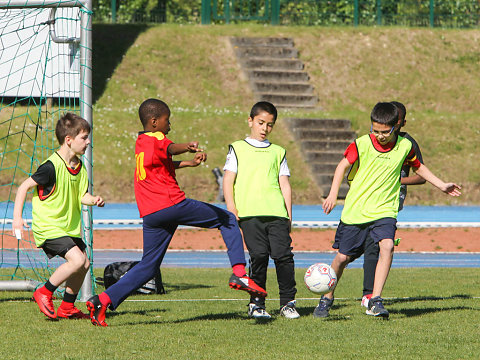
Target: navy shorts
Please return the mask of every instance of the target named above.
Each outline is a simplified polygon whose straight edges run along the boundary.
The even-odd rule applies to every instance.
[[[51,239],[47,239],[41,247],[44,251],[48,258],[50,259],[58,255],[63,258],[65,258],[66,253],[71,249],[77,245],[83,253],[87,247],[81,238],[65,236],[59,238]]]
[[[375,221],[363,224],[357,224],[351,225],[340,222],[336,232],[334,244],[331,246],[335,249],[338,249],[341,254],[347,255],[352,257],[352,261],[362,255],[364,251],[364,245],[369,234],[376,245],[383,239],[394,239],[396,230],[396,226],[397,220],[394,218],[383,218]]]

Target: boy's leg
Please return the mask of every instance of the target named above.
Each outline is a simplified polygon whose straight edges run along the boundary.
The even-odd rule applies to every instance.
[[[236,218],[232,213],[210,204],[186,198],[184,201],[174,206],[178,209],[178,215],[175,219],[179,225],[189,225],[204,228],[218,228],[221,232],[222,236],[227,248],[227,252],[231,265],[234,269],[234,273],[231,277],[229,284],[231,288],[246,291],[257,296],[266,297],[267,293],[252,280],[246,276],[245,267],[246,262],[243,244],[243,240]]]
[[[294,256],[291,245],[292,241],[289,231],[289,223],[288,219],[283,219],[279,218],[268,222],[268,237],[271,256],[275,263],[276,272],[280,298],[280,307],[282,307],[294,299],[297,291],[296,287],[295,274]]]
[[[369,301],[366,314],[386,318],[390,317],[388,311],[384,308],[381,296],[392,263],[394,250],[394,239],[396,228],[396,219],[392,218],[384,218],[376,221],[370,226],[370,235],[375,242],[379,244],[380,252],[379,258],[376,269],[373,292],[372,297]]]
[[[393,243],[393,239],[382,239],[379,243],[380,252],[378,261],[375,273],[375,277],[373,290],[372,297],[373,298],[381,295],[384,286],[386,282],[393,259],[394,247]]]
[[[375,273],[379,255],[379,246],[373,240],[371,236],[368,236],[365,242],[364,260],[363,269],[364,276],[363,280],[363,284],[362,305],[366,307],[368,306],[368,300],[372,297],[374,283]]]
[[[53,318],[57,317],[53,304],[52,297],[56,289],[63,283],[78,273],[82,275],[82,283],[86,272],[90,265],[89,261],[84,252],[86,246],[80,238],[64,237],[46,240],[42,247],[48,257],[52,258],[58,255],[68,260],[58,267],[51,276],[45,285],[35,291],[33,296],[41,311],[48,317]],[[72,289],[67,289],[73,295]]]
[[[244,220],[241,220],[239,224],[243,232],[245,244],[249,252],[250,260],[249,276],[255,283],[264,289],[266,289],[266,283],[269,258],[269,248],[268,239],[265,233],[266,232],[265,225],[257,218],[252,217]],[[252,295],[249,302],[265,308],[265,298]]]
[[[142,286],[148,281],[153,278],[156,272],[160,266],[170,242],[177,227],[176,224],[167,225],[163,224],[166,227],[155,227],[156,219],[162,218],[160,214],[164,210],[145,216],[143,220],[143,252],[142,259],[117,282],[104,291],[111,300],[110,308],[114,310],[133,292]]]

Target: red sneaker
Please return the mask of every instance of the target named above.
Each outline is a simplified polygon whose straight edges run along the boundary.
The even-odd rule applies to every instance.
[[[90,315],[89,316],[93,325],[98,326],[106,327],[107,323],[105,322],[105,318],[107,307],[101,303],[101,302],[98,295],[96,295],[87,300],[86,304],[87,308],[90,313]]]
[[[46,315],[44,316],[46,316],[54,320],[57,316],[55,312],[55,309],[53,305],[52,297],[44,294],[39,290],[41,289],[38,289],[34,292],[33,297],[35,301],[39,307],[40,311]]]
[[[229,281],[229,286],[233,289],[246,291],[252,295],[258,297],[267,297],[267,292],[246,275],[239,277],[234,274],[233,273]]]
[[[89,319],[90,317],[89,315],[85,314],[77,308],[75,306],[71,309],[64,309],[60,306],[57,310],[57,315],[59,318],[76,319]]]

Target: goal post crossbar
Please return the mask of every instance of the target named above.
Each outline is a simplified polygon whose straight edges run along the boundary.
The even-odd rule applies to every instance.
[[[58,0],[11,0],[7,1],[3,0],[0,3],[0,9],[11,9],[34,8],[47,8],[70,7],[84,7],[91,11],[91,0],[68,0],[64,1]]]

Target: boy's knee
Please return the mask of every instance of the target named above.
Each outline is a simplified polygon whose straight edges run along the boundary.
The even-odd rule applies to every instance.
[[[336,261],[340,264],[345,265],[351,262],[351,256],[343,254],[339,252],[338,252],[336,256]]]
[[[384,239],[379,242],[380,252],[382,253],[389,252],[393,252],[394,250],[394,244],[393,239]]]

